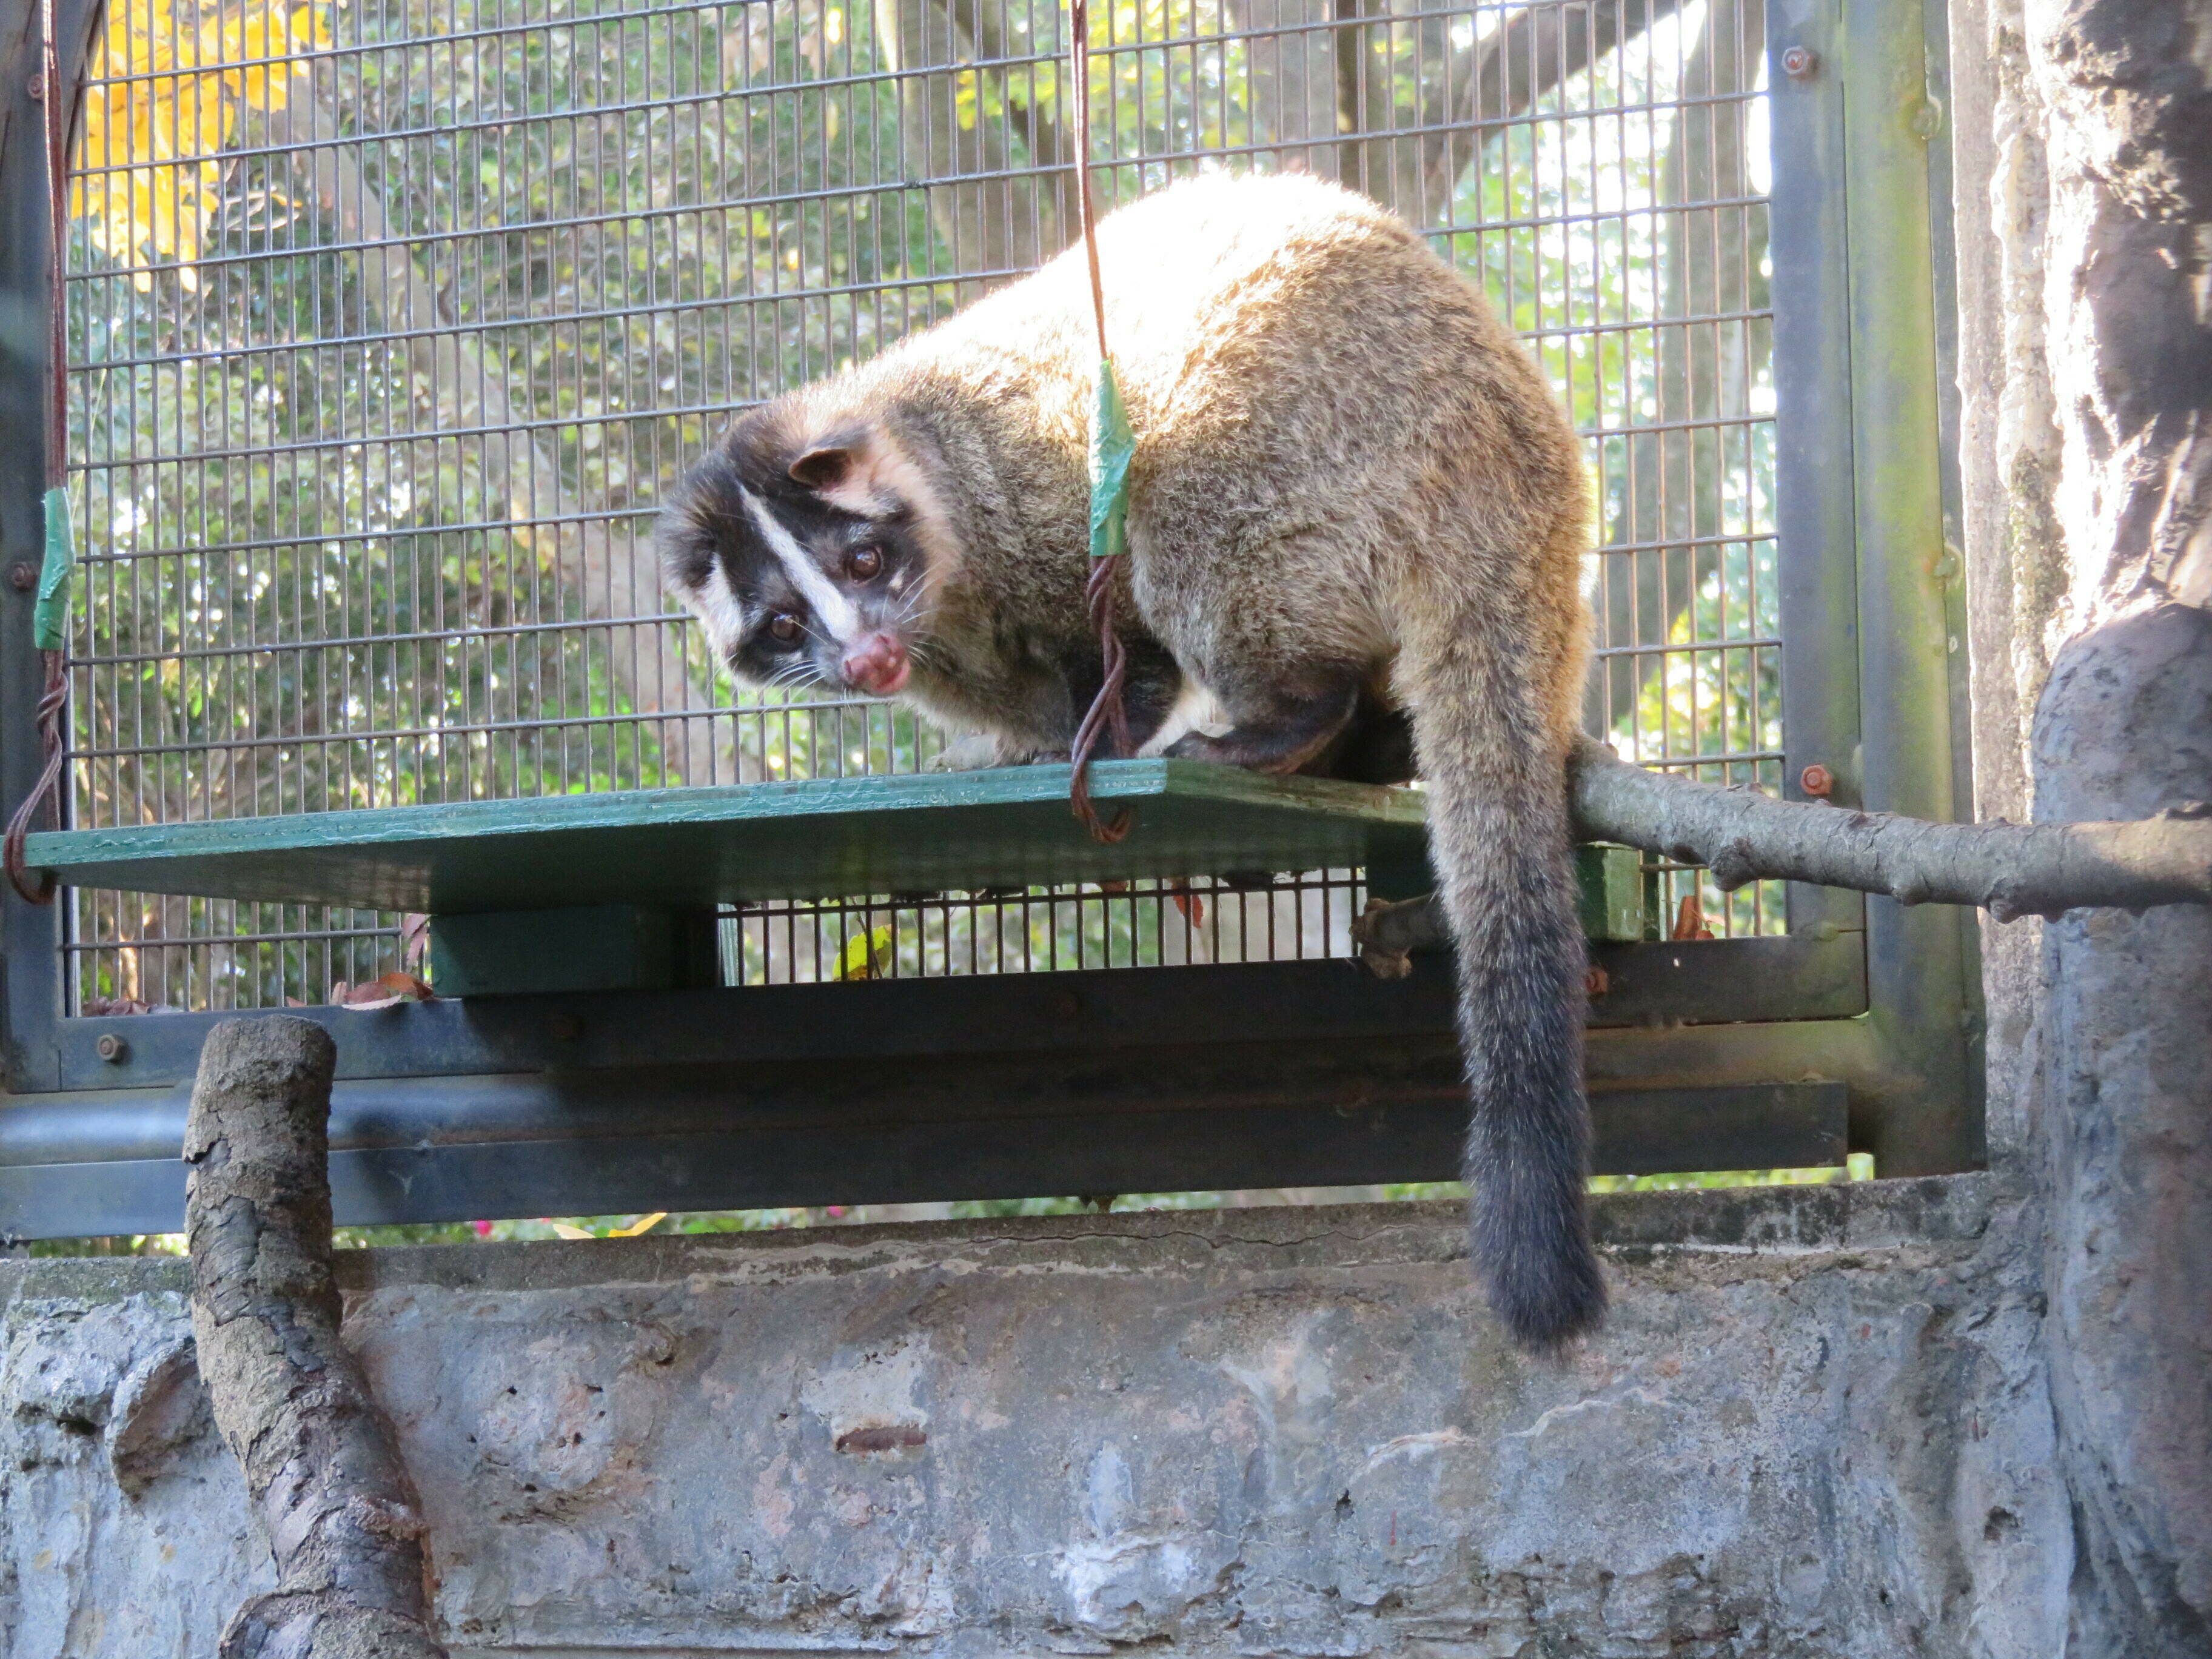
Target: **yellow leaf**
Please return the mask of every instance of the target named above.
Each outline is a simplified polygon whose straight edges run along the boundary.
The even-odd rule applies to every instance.
[[[627,1238],[641,1236],[666,1218],[669,1212],[663,1211],[647,1215],[629,1226],[612,1230],[608,1237]]]
[[[558,1221],[549,1221],[549,1224],[558,1237],[564,1239],[580,1240],[598,1237],[587,1230],[568,1223]]]
[[[218,160],[241,108],[282,109],[293,78],[284,65],[329,45],[331,38],[322,4],[283,9],[276,0],[244,0],[251,9],[226,15],[202,9],[196,0],[118,0],[110,6],[94,51],[94,76],[119,78],[85,103],[77,166],[100,172],[80,175],[72,191],[72,214],[91,219],[93,241],[112,258],[179,264],[183,283],[193,287],[203,225],[220,198],[223,173]],[[150,274],[138,270],[133,283],[143,290],[150,286]]]
[[[842,950],[840,966],[836,977],[842,981],[877,978],[889,958],[892,943],[892,929],[889,924],[878,927],[870,933],[849,937]]]

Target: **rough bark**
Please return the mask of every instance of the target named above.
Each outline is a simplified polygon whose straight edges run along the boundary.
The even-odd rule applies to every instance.
[[[2137,815],[2180,798],[2212,796],[2212,359],[2206,264],[2212,253],[2212,104],[2206,70],[2212,7],[2194,0],[1953,0],[1963,477],[1980,813],[2031,811],[2039,821]],[[2024,1223],[2043,1250],[2048,1303],[2045,1334],[2057,1455],[2074,1521],[2074,1563],[2064,1612],[2069,1655],[2212,1655],[2212,1210],[2202,1196],[2212,1182],[2212,1067],[2205,986],[2212,981],[2212,915],[2179,909],[2082,915],[1985,939],[1992,1139],[2030,1194]]]
[[[909,171],[927,180],[931,216],[954,271],[963,276],[958,295],[963,303],[1056,253],[1074,223],[1066,210],[1072,174],[1041,173],[1020,167],[1010,143],[1012,129],[1036,102],[1033,83],[1027,100],[1005,99],[1014,112],[1012,122],[988,118],[978,105],[973,120],[962,124],[961,79],[988,72],[1003,95],[1010,93],[1004,67],[981,71],[967,67],[977,59],[1002,60],[1009,49],[997,9],[969,0],[876,0],[877,45],[883,65],[898,76],[902,143]],[[1030,118],[1024,134],[1033,146],[1050,145],[1055,154],[1073,142]],[[1049,165],[1041,149],[1031,150],[1034,168]]]
[[[427,1560],[417,1498],[358,1361],[340,1337],[341,1302],[331,1269],[327,1125],[336,1049],[327,1032],[304,1019],[280,1017],[224,1022],[210,1031],[201,1057],[185,1140],[192,1321],[198,1364],[219,1431],[240,1464],[276,1559],[278,1589],[241,1607],[222,1636],[222,1659],[444,1659],[445,1650],[429,1634]]]
[[[2038,1027],[2045,1166],[2051,1389],[2060,1431],[2061,1466],[2073,1500],[2077,1554],[2070,1624],[2074,1650],[2086,1656],[2156,1654],[2186,1659],[2212,1655],[2212,1209],[2205,1193],[2212,1175],[2212,914],[2176,909],[2142,915],[2085,913],[2045,929]],[[2068,644],[2057,659],[2034,733],[2037,816],[2130,808],[2184,789],[2212,790],[2212,618],[2191,607],[2167,605],[2116,619]]]
[[[1586,838],[1619,842],[1709,867],[1724,892],[1756,879],[1788,879],[1887,895],[1904,903],[1937,902],[1984,907],[2002,922],[2029,914],[2055,917],[2075,908],[2212,903],[2212,811],[2201,801],[2160,800],[2148,807],[2154,816],[2134,822],[1950,824],[1814,804],[1779,801],[1745,788],[1726,788],[1632,766],[1592,739],[1584,741],[1572,759],[1572,802],[1579,833]],[[1449,935],[1429,896],[1371,908],[1353,929],[1372,965],[1388,973],[1408,951],[1443,943]]]
[[[1232,32],[1245,34],[1252,140],[1277,169],[1308,172],[1356,187],[1425,228],[1447,217],[1460,180],[1486,143],[1559,86],[1679,9],[1680,0],[1574,0],[1518,8],[1480,39],[1454,44],[1448,11],[1406,0],[1229,0]],[[1401,106],[1392,91],[1387,49],[1412,44],[1419,95]],[[1409,72],[1401,52],[1397,72]]]
[[[1611,0],[1611,3],[1568,0],[1568,3],[1526,6],[1512,13],[1483,42],[1452,51],[1438,101],[1424,105],[1421,155],[1422,200],[1440,209],[1448,206],[1460,178],[1498,125],[1524,114],[1544,95],[1679,9],[1680,0]]]

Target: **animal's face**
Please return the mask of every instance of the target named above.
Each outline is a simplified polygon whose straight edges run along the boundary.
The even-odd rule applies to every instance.
[[[925,620],[931,578],[919,503],[896,486],[899,475],[908,471],[880,434],[857,432],[803,447],[781,439],[774,422],[757,415],[743,421],[691,473],[662,513],[656,532],[665,583],[701,619],[717,652],[737,676],[753,685],[812,684],[878,696],[894,696],[908,683],[915,641]]]

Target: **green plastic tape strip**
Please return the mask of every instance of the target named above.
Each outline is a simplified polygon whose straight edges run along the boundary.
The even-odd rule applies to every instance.
[[[1135,441],[1118,389],[1110,360],[1102,360],[1099,368],[1091,443],[1091,556],[1095,559],[1114,557],[1124,550],[1125,522],[1128,493],[1128,476]]]
[[[47,490],[44,499],[46,538],[43,561],[33,616],[33,637],[38,650],[61,651],[66,643],[74,557],[73,540],[68,495],[64,489],[58,487]]]

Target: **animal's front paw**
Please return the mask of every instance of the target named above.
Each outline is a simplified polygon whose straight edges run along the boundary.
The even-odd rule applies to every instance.
[[[949,740],[945,749],[930,761],[928,769],[935,772],[955,773],[1038,764],[1066,764],[1072,757],[1066,749],[1039,749],[1002,737],[984,733],[969,733]]]
[[[1000,739],[988,733],[967,733],[948,740],[947,746],[929,763],[930,771],[952,773],[990,769],[1010,763],[1000,758],[1002,745]]]
[[[1194,730],[1185,733],[1161,750],[1161,755],[1166,758],[1216,762],[1223,759],[1222,746],[1214,737],[1202,731]]]

